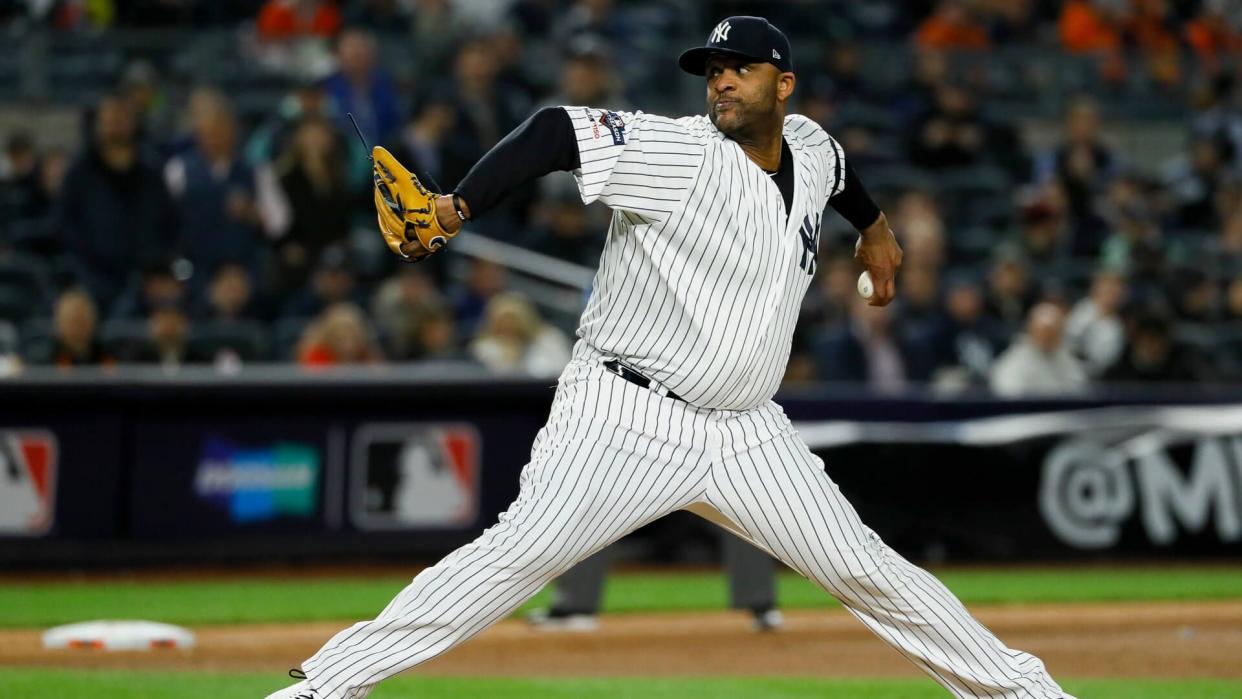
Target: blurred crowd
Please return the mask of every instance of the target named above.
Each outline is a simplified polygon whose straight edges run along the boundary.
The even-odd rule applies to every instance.
[[[673,38],[707,33],[690,19],[762,13],[789,30],[799,53],[795,110],[817,119],[835,135],[888,216],[907,253],[895,305],[870,309],[855,293],[852,231],[840,220],[821,242],[819,273],[806,299],[787,382],[862,381],[883,392],[928,382],[944,391],[987,386],[1004,395],[1079,392],[1101,382],[1242,380],[1242,50],[1242,0],[950,0],[919,2],[700,2],[595,0],[229,0],[56,0],[0,3],[0,34],[20,39],[36,31],[93,32],[160,27],[243,27],[239,48],[284,94],[261,110],[244,109],[231,87],[175,83],[164,67],[133,54],[115,84],[81,113],[80,148],[48,146],[36,123],[0,131],[0,352],[29,365],[211,364],[225,371],[258,360],[298,362],[307,367],[426,360],[472,361],[496,371],[554,376],[569,356],[573,320],[521,292],[506,266],[451,252],[412,267],[387,254],[375,232],[366,152],[348,119],[440,190],[453,187],[483,153],[539,106],[558,103],[653,109],[679,90],[669,76]],[[566,262],[594,268],[603,246],[609,211],[581,205],[571,177],[553,176],[514,197],[472,230]],[[979,56],[1019,41],[1054,55],[1085,57],[1091,87],[1065,103],[1049,135],[1033,144],[1019,119],[993,107],[1033,88],[1028,78],[980,68]],[[1118,89],[1140,83],[1151,103],[1176,101],[1185,147],[1157,167],[1139,167],[1116,143]],[[897,44],[914,57],[898,80],[877,80],[869,73],[868,48]]]

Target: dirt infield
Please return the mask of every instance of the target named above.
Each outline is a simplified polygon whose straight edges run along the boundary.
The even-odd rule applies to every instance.
[[[419,668],[422,674],[470,676],[658,676],[681,675],[884,676],[918,675],[918,671],[843,611],[801,611],[788,613],[785,630],[767,635],[750,631],[746,616],[736,613],[612,615],[603,617],[599,630],[591,633],[539,632],[519,621],[505,621],[464,646]],[[1202,603],[1138,603],[976,607],[972,611],[1008,643],[1041,656],[1056,676],[1196,677],[1242,678],[1242,601]],[[310,654],[325,640],[344,626],[343,622],[306,624],[219,626],[197,628],[199,647],[191,651],[154,651],[143,653],[107,653],[99,651],[42,651],[39,630],[0,631],[0,665],[99,667],[140,669],[251,670],[281,672]]]

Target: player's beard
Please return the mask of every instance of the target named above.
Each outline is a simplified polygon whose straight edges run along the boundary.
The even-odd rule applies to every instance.
[[[774,85],[768,85],[763,87],[754,100],[745,100],[738,97],[718,97],[716,102],[708,102],[708,115],[713,124],[730,139],[743,143],[763,142],[774,129],[780,131],[781,116],[776,98]],[[731,101],[733,106],[721,114],[717,112],[717,105],[722,99]]]

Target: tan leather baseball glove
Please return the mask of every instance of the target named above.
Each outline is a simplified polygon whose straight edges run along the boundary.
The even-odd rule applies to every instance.
[[[372,149],[374,197],[380,231],[389,248],[406,261],[418,262],[440,250],[457,233],[446,231],[440,224],[436,214],[436,194],[427,190],[416,177],[397,161],[395,157],[383,147],[377,146]]]

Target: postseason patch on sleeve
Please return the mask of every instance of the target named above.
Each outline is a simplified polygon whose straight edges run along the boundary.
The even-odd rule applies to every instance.
[[[625,124],[619,115],[613,111],[602,111],[598,123],[609,129],[613,139],[614,145],[625,145]]]

